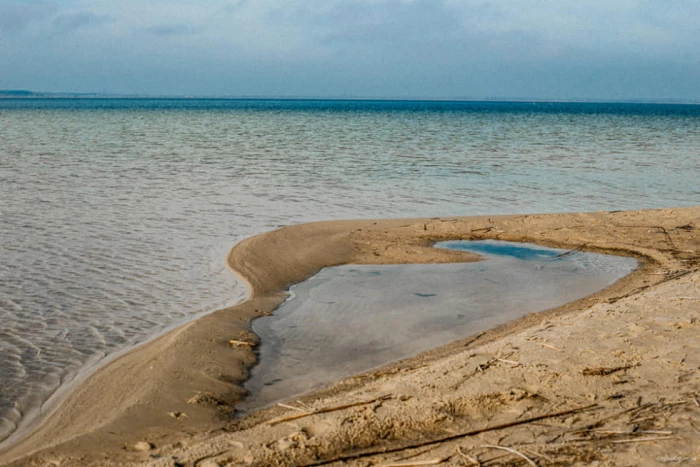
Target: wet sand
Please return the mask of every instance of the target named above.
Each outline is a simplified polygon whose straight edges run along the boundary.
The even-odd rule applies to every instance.
[[[600,461],[605,466],[623,459],[637,465],[653,465],[665,456],[691,456],[700,445],[699,402],[700,271],[700,207],[646,211],[458,218],[328,222],[291,226],[248,239],[232,249],[228,263],[251,287],[250,299],[239,306],[221,310],[171,332],[127,354],[91,375],[28,437],[0,455],[1,463],[20,458],[11,465],[236,465],[321,465],[326,461],[359,458],[359,464],[397,462],[400,458],[445,459],[444,465],[467,465],[468,455],[482,461],[512,453],[490,445],[512,448],[544,464]],[[344,264],[447,263],[474,260],[475,255],[431,248],[434,242],[449,239],[498,239],[635,256],[643,268],[596,294],[547,312],[534,314],[369,373],[346,379],[304,398],[295,411],[277,406],[242,419],[232,418],[242,394],[241,385],[255,359],[252,348],[258,341],[250,331],[250,319],[270,313],[285,299],[287,287],[313,275],[324,266]],[[273,424],[274,419],[310,409],[328,412]],[[484,429],[482,434],[459,437],[455,435]],[[511,462],[515,457],[503,457],[494,464]],[[232,348],[231,340],[249,342]],[[580,412],[555,416],[573,408]]]

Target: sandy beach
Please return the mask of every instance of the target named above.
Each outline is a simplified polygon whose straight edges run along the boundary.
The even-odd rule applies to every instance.
[[[292,465],[643,465],[691,464],[700,459],[700,212],[700,207],[657,210],[455,218],[334,221],[290,226],[247,239],[231,249],[227,263],[250,287],[249,299],[239,305],[223,309],[174,330],[110,362],[80,383],[34,430],[0,454],[2,465],[33,466],[151,465],[155,466]],[[449,263],[479,260],[475,254],[431,248],[435,242],[451,239],[499,239],[636,257],[641,265],[637,271],[590,297],[523,318],[371,372],[342,380],[323,390],[243,418],[236,418],[236,404],[245,395],[241,386],[255,360],[256,337],[251,331],[251,319],[271,313],[286,299],[289,286],[309,278],[323,267],[344,264]]]

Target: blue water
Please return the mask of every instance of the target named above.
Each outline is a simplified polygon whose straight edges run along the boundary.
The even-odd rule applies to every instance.
[[[665,116],[700,117],[700,105],[692,104],[607,103],[541,102],[448,101],[394,100],[275,99],[167,98],[14,98],[12,99],[0,99],[0,109],[29,109],[114,110],[199,110],[207,111],[216,110],[233,111],[238,110],[336,112],[447,112],[470,113],[566,114]]]
[[[546,248],[542,248],[535,245],[526,245],[515,244],[511,242],[483,241],[453,241],[451,242],[442,242],[438,246],[445,248],[462,251],[467,251],[482,254],[502,256],[506,256],[526,261],[534,261],[550,259],[554,259],[567,252]]]
[[[232,245],[251,235],[293,223],[329,219],[611,210],[700,205],[700,106],[691,105],[381,101],[146,99],[0,99],[0,439],[76,374],[110,354],[133,345],[173,325],[241,300],[246,291],[225,268],[224,256]]]

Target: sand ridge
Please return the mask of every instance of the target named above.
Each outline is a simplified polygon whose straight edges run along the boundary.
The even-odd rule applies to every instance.
[[[459,218],[324,222],[291,226],[245,240],[231,250],[228,265],[251,286],[250,299],[240,305],[215,312],[132,351],[95,373],[76,389],[34,433],[2,454],[2,462],[28,455],[10,465],[322,465],[334,459],[370,465],[420,459],[443,461],[441,465],[470,465],[469,457],[502,466],[521,458],[505,447],[547,466],[599,461],[608,466],[622,459],[638,459],[628,465],[662,463],[664,456],[693,457],[700,434],[693,424],[700,414],[697,351],[700,267],[700,207],[664,210]],[[597,294],[559,308],[534,315],[367,374],[345,380],[304,398],[295,410],[279,407],[234,420],[235,402],[243,396],[240,386],[256,357],[248,345],[231,347],[231,339],[256,344],[256,337],[248,331],[251,318],[272,312],[285,298],[287,288],[329,265],[352,263],[374,264],[470,261],[474,255],[430,248],[436,240],[485,238],[528,242],[637,256],[643,268]],[[587,406],[580,412],[440,442],[446,433],[467,432]],[[269,421],[292,413],[351,406],[273,425]]]

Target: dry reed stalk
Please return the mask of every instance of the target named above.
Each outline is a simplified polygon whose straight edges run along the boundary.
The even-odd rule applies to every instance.
[[[610,441],[610,443],[616,444],[631,443],[648,442],[652,441],[665,440],[674,438],[674,436],[667,436],[663,437],[641,438],[630,439],[626,440],[618,440]]]
[[[522,453],[514,449],[506,447],[495,445],[483,445],[480,447],[486,448],[497,449],[506,451],[518,456],[525,460],[529,464],[534,467],[539,467],[530,458],[526,456]]]
[[[242,347],[250,349],[254,347],[256,345],[254,343],[238,340],[230,340],[229,343],[232,347]]]
[[[413,461],[403,462],[384,464],[380,464],[376,467],[417,467],[431,465],[437,465],[442,463],[449,459],[449,457],[444,457],[442,458],[437,458],[428,460],[420,461]]]
[[[305,411],[296,407],[280,404],[281,406],[299,411],[302,413],[278,418],[265,422],[270,425],[273,425],[306,417],[318,414],[326,413],[369,404],[380,401],[386,400],[395,396],[392,395],[386,395],[380,397],[368,400],[335,406],[327,407],[309,411]]]

